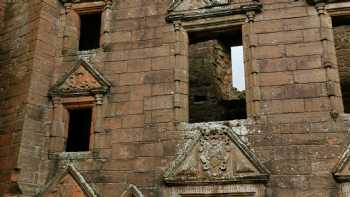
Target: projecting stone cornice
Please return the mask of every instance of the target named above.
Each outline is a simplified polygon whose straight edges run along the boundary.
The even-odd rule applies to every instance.
[[[192,20],[226,16],[238,14],[244,14],[250,11],[260,12],[262,9],[262,4],[259,2],[261,1],[253,0],[245,2],[239,2],[232,0],[176,0],[169,5],[167,20],[168,22],[181,21],[190,21]]]
[[[110,1],[112,0],[59,0],[60,2],[64,4],[65,3],[86,3],[95,2],[99,2],[103,1],[105,2]]]

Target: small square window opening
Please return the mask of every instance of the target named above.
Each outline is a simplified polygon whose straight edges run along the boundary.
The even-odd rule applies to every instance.
[[[81,109],[68,109],[69,116],[68,133],[67,141],[66,146],[66,152],[74,152],[89,151],[90,141],[91,128],[92,114],[92,108],[83,108]]]
[[[82,51],[94,49],[96,49],[100,47],[100,42],[101,22],[101,12],[96,12],[98,13],[90,13],[86,14],[86,13],[80,15],[80,33],[79,46],[79,50]]]

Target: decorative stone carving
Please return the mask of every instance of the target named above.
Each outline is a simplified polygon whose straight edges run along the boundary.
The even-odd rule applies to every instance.
[[[65,83],[61,85],[62,90],[66,91],[77,90],[86,90],[96,88],[102,87],[101,86],[92,76],[88,71],[81,66],[65,81]]]
[[[206,8],[210,7],[221,6],[226,5],[230,3],[230,0],[175,0],[173,4],[171,5],[170,9],[176,11],[196,9]]]
[[[62,172],[55,176],[45,187],[37,196],[40,197],[98,197],[97,193],[94,190],[86,181],[82,175],[79,172],[73,165],[68,165],[66,169]]]
[[[230,142],[229,137],[222,133],[215,131],[211,134],[206,134],[200,139],[199,157],[201,161],[203,170],[206,172],[209,177],[219,177],[225,175],[227,169],[227,165],[229,158],[230,146]]]
[[[211,6],[224,5],[229,3],[229,0],[205,0],[205,4],[206,2],[207,6]]]
[[[87,95],[106,94],[110,87],[110,83],[90,64],[83,60],[81,60],[79,64],[72,69],[69,73],[63,76],[61,80],[60,80],[50,89],[49,94],[52,96],[66,96]]]
[[[219,16],[225,16],[244,13],[243,7],[253,7],[257,11],[261,11],[261,4],[256,0],[235,1],[231,0],[174,0],[171,4],[168,10],[169,14],[167,20],[172,22],[177,21],[188,21],[197,19],[214,17]]]
[[[218,126],[216,127],[206,127],[200,128],[196,127],[196,130],[189,133],[192,133],[191,139],[185,144],[175,160],[165,174],[164,177],[165,182],[169,184],[185,184],[195,183],[197,184],[211,182],[211,183],[228,182],[253,182],[255,181],[262,182],[267,180],[269,172],[256,158],[253,153],[249,150],[235,133],[227,126]]]

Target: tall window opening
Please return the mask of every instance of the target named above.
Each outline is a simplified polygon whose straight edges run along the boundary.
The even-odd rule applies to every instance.
[[[81,109],[68,109],[69,117],[68,135],[66,147],[66,152],[72,152],[89,151],[90,139],[91,128],[92,112],[92,108],[85,108]]]
[[[80,29],[79,50],[81,51],[95,49],[96,49],[100,47],[100,41],[101,21],[101,12],[96,12],[98,13],[85,13],[80,15]]]
[[[241,28],[228,31],[204,32],[200,32],[189,33],[190,42],[189,51],[189,122],[199,122],[220,121],[238,119],[244,119],[247,117],[244,85],[236,86],[243,83],[238,80],[240,79],[244,81],[243,51],[242,42],[242,37]],[[231,51],[232,53],[232,59],[236,61],[231,61]],[[236,75],[232,75],[232,72],[236,72]]]
[[[334,35],[334,39],[336,51],[339,73],[342,96],[344,108],[344,113],[350,113],[350,16],[333,16],[332,19]]]

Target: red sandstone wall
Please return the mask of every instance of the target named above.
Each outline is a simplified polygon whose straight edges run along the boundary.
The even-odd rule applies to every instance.
[[[1,31],[1,39],[0,76],[4,79],[0,83],[0,104],[1,108],[0,113],[1,119],[0,123],[1,169],[1,182],[0,193],[4,193],[4,191],[10,183],[9,181],[15,181],[17,171],[14,169],[19,166],[16,164],[19,154],[19,148],[22,138],[24,122],[26,114],[26,105],[29,91],[29,83],[32,70],[34,45],[35,39],[35,32],[38,22],[35,14],[38,9],[38,1],[31,1],[26,3],[20,3],[8,4],[6,8],[4,26]]]
[[[96,188],[101,195],[106,197],[120,195],[128,184],[136,184],[146,196],[156,196],[162,183],[160,182],[163,171],[174,157],[177,149],[176,145],[183,140],[182,132],[176,131],[175,122],[188,121],[187,112],[188,77],[186,56],[188,42],[185,33],[174,32],[173,25],[165,22],[168,2],[157,0],[131,0],[127,1],[115,1],[113,5],[113,18],[111,51],[99,52],[94,64],[111,82],[113,86],[105,108],[104,133],[99,134],[94,157],[75,161],[77,167]],[[332,109],[323,58],[324,51],[320,36],[320,20],[314,7],[307,5],[304,1],[286,0],[262,0],[264,7],[263,12],[257,15],[254,30],[258,39],[255,56],[259,69],[257,85],[261,93],[260,99],[256,101],[257,119],[254,124],[260,131],[250,135],[250,146],[271,172],[271,196],[277,197],[306,196],[334,196],[336,189],[336,185],[330,173],[343,149],[347,136],[340,123],[331,119],[330,114],[331,110],[342,111],[342,105],[339,99],[335,99],[336,109]],[[1,180],[0,194],[4,190],[11,177],[18,180],[24,193],[31,194],[36,187],[43,184],[57,169],[53,164],[57,161],[47,159],[47,150],[50,115],[50,102],[46,95],[50,85],[76,63],[77,57],[71,55],[62,56],[60,43],[62,26],[58,17],[63,8],[57,1],[28,1],[24,4],[14,4],[6,13],[5,27],[1,33],[0,40],[0,95],[0,161]],[[333,80],[337,81],[337,76],[332,69]],[[11,176],[14,167],[18,167],[15,172],[16,176]],[[55,80],[50,79],[53,74]]]
[[[4,25],[0,36],[1,40],[0,75],[5,80],[1,80],[0,85],[0,104],[1,108],[0,113],[1,117],[0,124],[1,176],[0,193],[4,194],[4,189],[9,188],[13,194],[20,192],[29,194],[33,193],[36,185],[43,184],[46,182],[45,169],[41,166],[42,154],[44,150],[45,142],[44,138],[46,134],[44,117],[48,110],[48,105],[47,92],[51,81],[50,77],[51,71],[54,65],[56,53],[54,40],[56,39],[57,33],[53,33],[58,22],[52,18],[57,17],[59,10],[57,6],[59,2],[53,3],[50,1],[15,1],[7,4]],[[10,180],[11,182],[10,187],[7,186]],[[14,186],[16,180],[18,185]]]
[[[337,70],[333,68],[329,72],[330,76],[326,74],[324,53],[329,52],[331,61],[335,66],[335,57],[332,31],[328,31],[331,27],[331,22],[329,16],[326,20],[326,27],[322,34],[327,40],[330,48],[325,48],[321,41],[320,18],[314,7],[306,5],[305,1],[293,1],[289,0],[277,1],[264,0],[264,10],[262,14],[257,16],[257,20],[254,25],[257,34],[258,44],[256,48],[256,57],[259,69],[259,84],[261,92],[261,100],[259,104],[259,119],[262,124],[262,133],[258,135],[252,135],[251,141],[255,151],[272,173],[271,183],[272,191],[272,196],[334,196],[336,192],[336,185],[330,172],[343,151],[343,146],[347,144],[345,129],[340,126],[335,126],[329,112],[334,110],[342,113],[342,104],[339,98],[340,90]],[[335,82],[336,91],[333,106],[330,97],[332,90],[325,85],[328,80]]]

